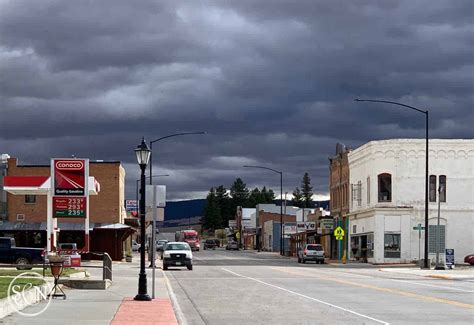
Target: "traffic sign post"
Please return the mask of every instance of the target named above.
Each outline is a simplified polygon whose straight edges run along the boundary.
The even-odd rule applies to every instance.
[[[421,230],[422,232],[425,228],[425,226],[424,228],[420,222],[417,226],[413,227],[413,230],[418,230],[419,238],[419,259],[418,261],[422,260],[421,259]]]

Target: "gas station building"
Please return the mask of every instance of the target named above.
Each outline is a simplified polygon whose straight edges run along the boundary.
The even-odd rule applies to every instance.
[[[4,188],[18,187],[32,189],[23,193],[34,193],[43,194],[41,191],[50,179],[51,165],[19,165],[17,158],[12,158],[4,154],[0,162],[0,236],[14,237],[18,246],[43,248],[47,246],[47,195],[40,195],[24,194],[20,191],[12,191],[6,192]],[[127,217],[124,205],[125,171],[120,161],[89,161],[90,185],[92,179],[93,194],[89,198],[89,223],[90,243],[89,252],[94,253],[106,252],[115,260],[122,260],[124,253],[130,245],[131,235],[136,231],[125,223]],[[56,243],[76,243],[79,251],[85,251],[85,227],[84,218],[57,218],[57,227],[55,231],[59,230],[56,239]]]

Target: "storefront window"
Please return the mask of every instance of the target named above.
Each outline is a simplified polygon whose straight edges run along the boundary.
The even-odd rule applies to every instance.
[[[388,234],[386,233],[384,237],[384,257],[387,258],[400,258],[400,234]]]
[[[374,237],[373,233],[371,233],[367,235],[367,257],[369,258],[373,258],[374,254]]]

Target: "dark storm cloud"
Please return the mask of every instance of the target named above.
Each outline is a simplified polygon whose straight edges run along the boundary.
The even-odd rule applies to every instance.
[[[155,171],[172,175],[159,180],[168,185],[169,198],[201,197],[211,186],[228,185],[240,175],[250,187],[267,185],[277,189],[280,182],[276,174],[241,168],[243,164],[266,165],[285,172],[285,191],[291,192],[306,171],[310,172],[317,194],[327,194],[328,157],[334,153],[336,141],[355,147],[374,139],[402,137],[423,137],[424,117],[402,108],[352,102],[355,97],[368,97],[399,101],[430,110],[432,137],[472,138],[474,66],[473,61],[473,5],[471,1],[195,1],[18,1],[0,1],[0,150],[29,163],[47,163],[50,157],[71,155],[123,161],[127,171],[127,196],[133,196],[138,175],[133,150],[142,135],[149,139],[184,131],[207,131],[207,135],[176,138],[154,144]]]

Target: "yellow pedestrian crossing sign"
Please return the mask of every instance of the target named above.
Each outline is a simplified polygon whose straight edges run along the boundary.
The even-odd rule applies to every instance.
[[[336,239],[337,240],[343,240],[344,235],[344,231],[339,225],[334,231],[334,235]]]

